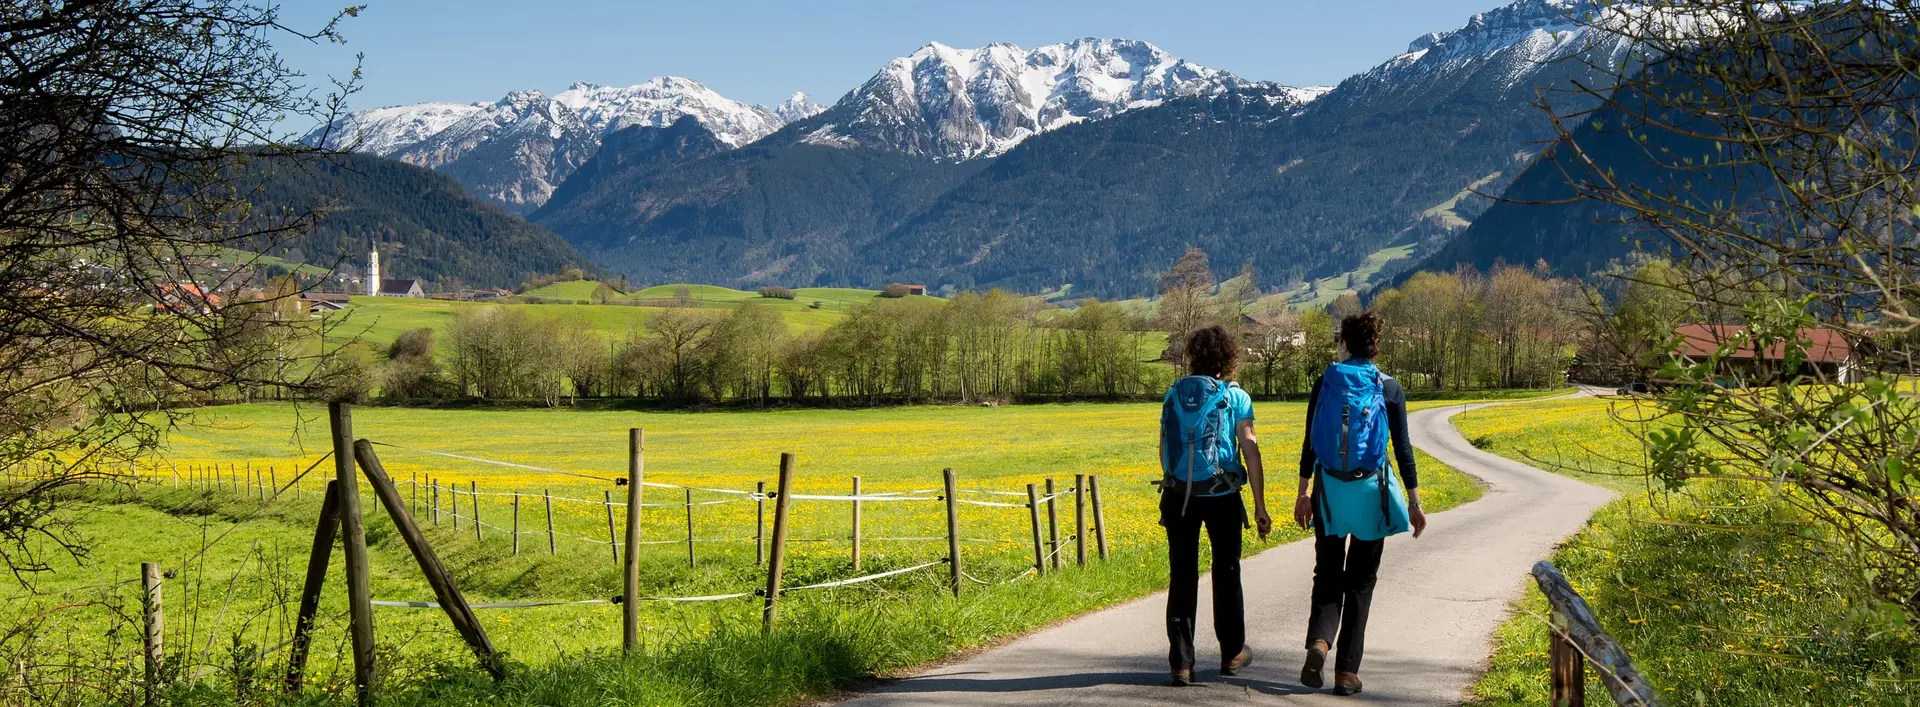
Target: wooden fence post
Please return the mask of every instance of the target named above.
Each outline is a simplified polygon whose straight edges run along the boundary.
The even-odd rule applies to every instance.
[[[1077,566],[1085,568],[1087,560],[1087,545],[1086,490],[1085,475],[1076,473],[1074,490],[1075,510],[1075,525],[1074,536]]]
[[[429,499],[431,524],[437,527],[440,514],[439,485],[436,479],[429,478]]]
[[[852,481],[852,494],[855,498],[851,505],[851,543],[852,569],[855,574],[861,571],[862,563],[862,503],[858,498],[861,494],[861,480],[860,476],[853,476]]]
[[[450,483],[448,486],[448,495],[451,508],[450,517],[451,515],[452,529],[456,532],[460,530],[460,516],[459,511],[457,486]]]
[[[639,620],[638,616],[639,576],[638,552],[642,528],[644,465],[644,443],[643,430],[633,427],[629,430],[628,503],[626,516],[627,528],[627,545],[623,575],[623,650],[628,656],[639,648]]]
[[[410,506],[411,512],[418,514],[422,513],[422,509],[419,503],[420,489],[419,476],[417,471],[410,474]]]
[[[362,706],[372,702],[371,687],[375,672],[375,651],[368,554],[362,521],[353,443],[350,406],[335,401],[329,406],[341,530],[346,542],[345,557],[356,698]]]
[[[687,551],[690,568],[697,566],[695,543],[695,533],[693,496],[691,488],[683,489],[686,526]]]
[[[436,599],[456,630],[468,644],[483,667],[497,680],[504,676],[504,669],[490,640],[458,588],[452,575],[447,571],[429,545],[425,536],[406,509],[397,489],[387,475],[370,442],[361,438],[354,443],[355,458],[366,475],[380,504],[385,507],[398,532],[406,542],[420,569],[435,593]]]
[[[1549,653],[1550,675],[1550,704],[1554,707],[1585,707],[1584,689],[1585,685],[1584,660],[1577,649],[1557,626],[1550,630],[1550,649]]]
[[[603,490],[603,499],[606,517],[608,537],[612,555],[612,559],[615,564],[620,564],[620,546],[617,534],[610,490]]]
[[[756,533],[755,537],[756,547],[756,564],[761,565],[766,563],[765,524],[765,509],[766,493],[764,481],[757,481],[756,486]]]
[[[1088,475],[1087,480],[1092,507],[1094,530],[1098,555],[1103,562],[1109,559],[1109,546],[1105,530],[1103,509],[1097,475]]]
[[[771,632],[777,623],[777,604],[780,592],[782,572],[784,568],[791,485],[794,468],[794,456],[790,453],[782,453],[780,463],[775,500],[775,514],[772,543],[772,552],[768,564],[767,583],[763,593],[763,631]]]
[[[1623,647],[1601,628],[1590,607],[1550,562],[1541,560],[1534,565],[1531,574],[1551,607],[1551,630],[1553,635],[1550,650],[1552,700],[1557,705],[1581,705],[1584,698],[1584,663],[1590,661],[1597,665],[1602,685],[1608,690],[1614,704],[1632,707],[1660,707],[1661,699],[1635,667]]]
[[[483,541],[483,525],[481,516],[480,499],[477,489],[477,482],[470,479],[470,499],[473,511],[473,523],[477,542]]]
[[[272,496],[277,496],[279,492],[279,487],[277,483],[277,471],[273,466],[268,466],[268,473],[269,485],[272,491]]]
[[[947,521],[947,537],[948,541],[951,591],[956,598],[960,597],[963,580],[963,572],[958,531],[956,480],[952,468],[943,469],[944,493]]]
[[[144,679],[144,700],[147,705],[155,704],[162,672],[162,661],[164,657],[163,598],[162,574],[157,563],[148,562],[141,565],[142,581],[144,592],[144,629],[143,633]]]
[[[521,526],[520,522],[521,500],[521,493],[516,490],[513,494],[512,501],[512,556],[518,556],[520,549]]]
[[[1049,477],[1045,481],[1045,489],[1047,512],[1048,538],[1048,546],[1051,568],[1057,570],[1060,566],[1060,544],[1058,532],[1057,512],[1055,483],[1053,478]]]
[[[1039,515],[1039,503],[1035,485],[1029,482],[1026,487],[1030,519],[1032,546],[1034,557],[1034,566],[1037,574],[1045,574],[1045,560]]]
[[[288,694],[300,693],[303,683],[303,673],[311,641],[311,635],[339,524],[339,494],[337,490],[337,480],[330,480],[324,487],[322,502],[291,642],[285,683]]]
[[[553,520],[553,509],[550,490],[543,489],[546,528],[549,541],[549,545],[550,555],[557,554],[557,542]]]

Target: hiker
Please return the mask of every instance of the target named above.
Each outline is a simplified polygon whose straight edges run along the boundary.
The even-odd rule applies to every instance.
[[[1221,647],[1221,674],[1231,677],[1251,662],[1251,653],[1245,642],[1244,608],[1240,572],[1242,533],[1248,519],[1240,488],[1251,484],[1258,530],[1263,539],[1272,528],[1264,497],[1263,465],[1254,431],[1254,415],[1250,396],[1231,381],[1241,346],[1221,326],[1210,326],[1187,333],[1184,345],[1190,375],[1175,382],[1164,397],[1159,448],[1163,472],[1159,513],[1169,541],[1170,581],[1166,618],[1173,685],[1182,686],[1192,683],[1198,575],[1199,536],[1203,525],[1211,543],[1214,629]]]
[[[1309,688],[1321,688],[1327,654],[1336,644],[1334,695],[1353,695],[1363,690],[1359,676],[1367,619],[1386,536],[1411,530],[1418,539],[1427,523],[1418,498],[1415,459],[1408,432],[1405,391],[1399,382],[1379,371],[1371,360],[1377,353],[1383,320],[1371,312],[1347,317],[1341,322],[1338,358],[1314,384],[1308,403],[1308,433],[1302,443],[1295,521],[1315,531],[1315,564],[1305,662],[1299,681]],[[1393,450],[1391,466],[1385,450],[1390,437]],[[1391,467],[1398,467],[1399,484],[1393,482]]]

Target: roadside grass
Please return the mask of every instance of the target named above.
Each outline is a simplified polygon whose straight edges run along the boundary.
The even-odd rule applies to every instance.
[[[779,451],[798,454],[797,494],[845,494],[857,473],[867,494],[937,489],[941,467],[955,467],[962,487],[1016,492],[1051,475],[1064,490],[1078,473],[1099,473],[1113,558],[1073,569],[1071,496],[1058,505],[1065,571],[989,587],[969,582],[961,600],[949,596],[942,565],[861,585],[789,594],[782,600],[782,630],[763,638],[755,597],[696,604],[650,603],[642,611],[647,653],[633,660],[619,658],[619,610],[607,603],[479,612],[482,624],[515,664],[509,680],[497,686],[480,674],[438,611],[379,607],[374,618],[388,674],[381,693],[385,704],[553,704],[788,705],[1157,590],[1165,583],[1164,552],[1153,509],[1155,404],[1055,405],[692,413],[356,408],[355,433],[375,441],[590,474],[613,475],[625,469],[624,429],[647,430],[647,480],[736,490],[772,480]],[[34,597],[0,586],[0,623],[14,621],[63,597],[100,595],[125,612],[136,606],[138,562],[156,561],[179,574],[168,583],[168,645],[183,663],[213,671],[180,687],[182,704],[233,702],[232,675],[275,671],[279,654],[241,659],[284,642],[318,508],[318,480],[332,474],[329,462],[303,482],[301,495],[263,504],[233,491],[172,487],[175,468],[272,469],[280,485],[324,454],[326,427],[313,408],[258,404],[210,409],[168,439],[171,466],[155,468],[136,493],[106,490],[74,518],[99,550],[85,565],[59,560]],[[469,521],[454,531],[444,490],[440,524],[415,513],[470,601],[580,600],[618,595],[621,577],[607,546],[579,539],[606,536],[604,508],[597,503],[557,505],[558,554],[548,554],[538,496],[522,497],[521,552],[514,557],[508,533],[490,527],[477,539]],[[847,503],[796,500],[786,586],[828,581],[936,561],[945,543],[883,538],[943,538],[944,509],[938,502],[866,502],[863,567],[851,568]],[[698,566],[686,562],[685,507],[645,508],[642,551],[642,593],[653,597],[747,592],[765,582],[753,545],[755,503],[694,506],[697,538],[729,541],[696,544]],[[377,450],[411,504],[414,475],[464,489],[473,481],[483,494],[522,490],[598,501],[611,485],[382,447]],[[1018,576],[1033,563],[1026,509],[962,506],[961,525],[963,551],[968,574],[990,583]],[[433,596],[379,506],[363,496],[376,600],[428,600]],[[338,698],[348,679],[340,550],[335,550],[311,672],[320,697]],[[1291,508],[1291,453],[1298,448],[1302,403],[1257,403],[1273,478],[1269,493],[1273,509]],[[59,616],[56,634],[72,652],[124,650],[128,629],[102,606]],[[1422,454],[1424,499],[1437,510],[1478,497],[1478,485]],[[509,525],[511,498],[482,494],[482,516],[493,525]],[[1249,542],[1249,554],[1304,535],[1285,523],[1267,543]],[[647,503],[683,503],[678,490],[649,489]],[[188,562],[203,541],[224,536],[206,555]],[[967,496],[990,501],[1019,501],[1017,497]],[[696,502],[727,499],[702,492]],[[463,492],[461,514],[473,513]]]
[[[1908,627],[1880,620],[1852,600],[1856,579],[1834,569],[1833,548],[1817,528],[1749,486],[1699,483],[1677,493],[1654,493],[1621,462],[1639,459],[1639,446],[1630,430],[1610,418],[1609,406],[1636,403],[1585,398],[1486,408],[1457,415],[1454,423],[1469,439],[1484,440],[1488,450],[1618,490],[1624,497],[1602,508],[1582,532],[1567,541],[1551,558],[1593,608],[1600,621],[1671,704],[1728,705],[1905,705],[1920,701],[1920,642]],[[1531,705],[1547,703],[1548,606],[1531,582],[1513,617],[1499,629],[1488,671],[1475,686],[1475,705]],[[1592,704],[1611,704],[1596,672],[1589,668],[1587,694]]]

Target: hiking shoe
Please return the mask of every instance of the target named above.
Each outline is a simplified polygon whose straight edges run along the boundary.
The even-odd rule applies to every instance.
[[[1188,669],[1173,669],[1171,675],[1171,685],[1177,687],[1185,687],[1191,685],[1192,681],[1192,671],[1189,667]]]
[[[1362,692],[1362,683],[1357,673],[1345,672],[1337,672],[1333,694],[1340,696],[1350,696]]]
[[[1234,657],[1222,661],[1221,668],[1221,674],[1225,676],[1234,676],[1242,669],[1251,664],[1252,657],[1250,648],[1243,645],[1242,649]]]
[[[1323,670],[1329,647],[1326,642],[1316,640],[1311,643],[1307,650],[1307,657],[1301,672],[1300,679],[1301,684],[1310,688],[1320,688],[1324,685]]]

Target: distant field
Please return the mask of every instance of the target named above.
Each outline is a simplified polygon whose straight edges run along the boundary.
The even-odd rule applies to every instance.
[[[619,303],[634,300],[665,300],[674,298],[676,286],[668,285],[642,289],[608,304],[499,304],[385,297],[352,297],[348,309],[329,315],[329,320],[341,324],[331,335],[339,340],[354,336],[376,348],[383,348],[406,330],[428,328],[443,334],[456,313],[491,306],[525,307],[536,316],[579,322],[592,332],[608,338],[622,337],[665,308]],[[876,291],[834,288],[804,288],[796,290],[795,300],[764,298],[755,293],[705,285],[689,285],[690,292],[701,308],[730,311],[750,303],[777,311],[795,331],[818,330],[832,325],[855,307],[872,301],[879,295]],[[599,283],[590,281],[554,283],[529,292],[529,296],[589,302]]]
[[[495,526],[475,540],[471,524],[417,514],[471,601],[577,600],[618,594],[621,576],[608,555],[602,492],[625,490],[591,480],[427,455],[432,450],[602,476],[622,473],[626,427],[646,429],[648,481],[743,490],[774,479],[779,451],[796,453],[799,494],[847,494],[854,474],[864,478],[864,492],[937,496],[941,468],[955,468],[962,489],[1016,492],[1051,475],[1064,490],[1077,473],[1100,475],[1114,560],[1088,570],[991,588],[969,583],[964,601],[947,598],[939,566],[875,583],[791,596],[789,611],[800,630],[844,632],[859,660],[816,674],[763,678],[761,694],[821,695],[819,684],[906,667],[1151,591],[1165,583],[1163,540],[1153,512],[1155,404],[1096,404],[702,413],[577,412],[562,410],[428,410],[368,407],[355,410],[355,435],[409,449],[380,447],[379,454],[410,500],[415,477],[483,492],[481,516]],[[185,607],[189,591],[200,595],[204,616],[169,624],[171,645],[226,645],[237,626],[247,642],[269,647],[281,640],[286,587],[297,587],[320,486],[330,464],[302,483],[303,495],[264,506],[234,494],[171,489],[172,469],[210,465],[270,468],[281,485],[323,455],[326,431],[320,409],[258,404],[206,410],[197,425],[170,434],[167,465],[154,472],[157,483],[140,502],[104,504],[78,518],[104,551],[85,569],[64,561],[40,586],[57,594],[128,577],[142,560],[182,569],[168,607]],[[753,558],[754,503],[723,494],[696,491],[695,502],[730,501],[694,507],[699,567],[686,565],[684,495],[676,490],[648,489],[644,536],[642,587],[650,597],[747,592],[764,579]],[[481,612],[482,624],[515,660],[547,670],[618,646],[618,609],[602,604]],[[659,650],[693,650],[733,630],[746,635],[711,645],[715,657],[758,646],[757,606],[751,598],[696,604],[648,604],[643,612],[649,644]],[[939,501],[866,503],[864,573],[910,566],[943,556],[944,512]],[[844,502],[797,500],[788,586],[850,577],[849,508]],[[989,583],[1015,577],[1032,562],[1025,508],[966,505],[960,520],[969,574]],[[438,612],[383,608],[375,610],[383,648],[397,659],[466,662]],[[377,600],[418,600],[432,597],[378,507],[365,500]],[[1291,458],[1299,443],[1301,403],[1257,403],[1273,480],[1269,492],[1276,515],[1291,507]],[[1425,499],[1438,509],[1478,496],[1477,485],[1422,455]],[[700,684],[693,696],[647,699],[660,704],[729,704],[712,676],[663,670],[653,685]],[[559,554],[547,555],[541,492],[590,502],[558,504]],[[335,675],[345,652],[338,618],[323,628],[322,673]],[[11,584],[0,588],[0,618],[31,611],[44,600],[23,600]],[[510,555],[511,490],[531,493],[522,497],[522,555]],[[100,617],[78,613],[68,624],[79,642],[98,635]],[[1072,565],[1073,506],[1070,497],[1059,505],[1067,565]],[[339,581],[329,580],[321,614],[332,618],[345,607]],[[202,541],[235,529],[204,558],[185,563]],[[214,632],[212,614],[231,591],[231,618]],[[965,494],[964,499],[1018,503],[1020,496]],[[1303,536],[1283,520],[1277,543]],[[471,517],[471,498],[462,493],[461,514]]]

